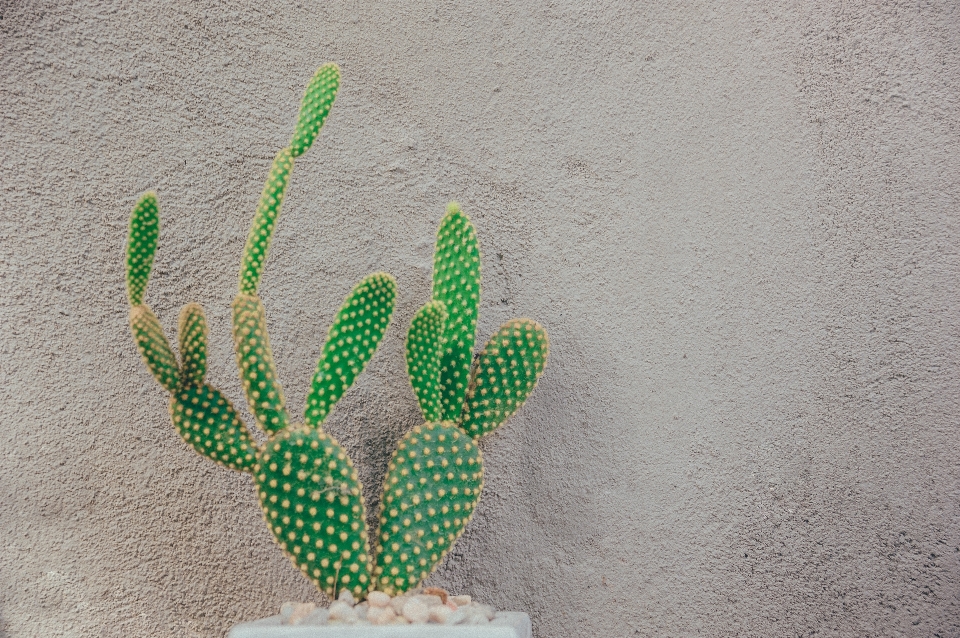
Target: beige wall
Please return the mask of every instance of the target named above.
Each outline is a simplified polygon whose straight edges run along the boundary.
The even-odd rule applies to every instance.
[[[343,88],[318,145],[298,164],[262,287],[282,380],[292,406],[301,405],[329,321],[351,284],[372,270],[387,269],[399,282],[398,312],[384,347],[329,422],[375,487],[394,443],[418,418],[402,364],[402,331],[428,294],[433,232],[448,199],[459,199],[477,226],[484,255],[480,332],[484,337],[511,316],[531,316],[549,328],[553,349],[541,386],[510,425],[484,442],[488,479],[478,515],[431,583],[533,615],[539,638],[605,635],[960,635],[960,126],[960,13],[955,2],[461,2],[257,2],[4,0],[0,5],[0,625],[2,636],[219,636],[234,622],[269,614],[285,599],[320,600],[270,540],[247,477],[220,469],[187,449],[168,422],[165,395],[144,371],[127,331],[122,262],[128,211],[144,189],[159,191],[163,230],[149,301],[171,331],[180,305],[199,300],[212,320],[212,381],[241,401],[229,341],[228,311],[243,239],[272,156],[289,138],[304,83],[319,64],[333,59],[343,66]]]

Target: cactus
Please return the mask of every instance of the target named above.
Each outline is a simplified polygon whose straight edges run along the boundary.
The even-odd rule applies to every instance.
[[[462,533],[475,510],[483,485],[482,455],[475,441],[503,424],[526,400],[544,369],[548,351],[547,331],[531,319],[511,319],[485,345],[476,364],[471,367],[480,293],[480,255],[474,227],[456,202],[451,202],[439,227],[434,260],[433,299],[416,312],[407,335],[407,374],[426,422],[416,427],[401,440],[389,464],[380,505],[380,525],[375,572],[377,588],[392,595],[414,588],[434,570]]]
[[[393,594],[413,588],[437,567],[474,513],[483,485],[482,455],[475,441],[499,426],[523,404],[544,369],[548,347],[546,333],[540,325],[526,319],[508,321],[487,344],[472,366],[480,290],[480,255],[474,227],[455,202],[450,205],[437,234],[432,298],[412,319],[406,345],[407,374],[425,421],[401,439],[389,465],[380,501],[380,526],[373,553],[362,488],[350,457],[322,425],[337,402],[352,385],[376,351],[388,328],[396,299],[396,281],[387,273],[375,273],[358,282],[338,311],[321,352],[300,424],[290,417],[270,347],[265,309],[257,291],[295,159],[310,149],[330,110],[340,83],[336,64],[321,66],[308,84],[291,144],[276,155],[258,205],[241,259],[238,293],[232,304],[233,340],[240,379],[248,405],[266,440],[261,446],[222,393],[204,382],[207,365],[207,325],[201,306],[189,303],[180,312],[177,358],[156,317],[144,301],[159,233],[159,209],[155,193],[146,193],[132,210],[127,254],[127,280],[131,330],[144,362],[159,384],[171,394],[170,418],[183,439],[201,454],[226,467],[251,474],[265,522],[294,565],[322,591],[332,597],[345,588],[361,599],[373,588]]]
[[[180,362],[175,356],[156,316],[143,301],[157,244],[159,225],[159,212],[156,195],[150,191],[139,200],[132,213],[127,253],[127,285],[130,304],[130,327],[144,362],[159,384],[171,394],[170,413],[174,425],[185,441],[198,452],[231,469],[251,471],[255,462],[256,444],[229,401],[217,390],[204,383],[206,368],[206,324],[202,308],[197,304],[189,304],[183,308],[180,319]]]

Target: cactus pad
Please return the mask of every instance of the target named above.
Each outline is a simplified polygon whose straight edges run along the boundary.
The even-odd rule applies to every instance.
[[[285,407],[285,398],[277,376],[267,333],[265,311],[262,303],[259,297],[241,294],[235,297],[233,304],[233,333],[236,357],[241,379],[250,409],[263,429],[270,433],[278,432],[289,424],[289,417]]]
[[[448,315],[444,335],[444,351],[441,361],[440,385],[444,419],[455,421],[459,419],[468,383],[475,339],[481,281],[479,248],[474,227],[456,202],[451,202],[438,230],[435,250],[432,299],[444,303]]]
[[[452,422],[426,424],[416,427],[402,439],[388,467],[382,496],[376,574],[377,589],[392,595],[411,589],[432,572],[460,535],[473,513],[483,486],[482,456],[479,449],[470,437]]]
[[[257,447],[230,402],[217,389],[205,384],[186,386],[174,393],[170,403],[170,414],[174,425],[183,439],[201,454],[230,469],[250,472],[254,465]]]
[[[265,520],[282,548],[294,564],[323,591],[335,598],[337,590],[348,589],[359,599],[370,586],[371,559],[364,512],[364,502],[356,472],[348,456],[332,437],[319,429],[292,426],[274,436],[260,453],[254,473],[259,498]]]
[[[473,438],[478,438],[498,427],[521,406],[532,391],[544,369],[549,349],[549,344],[546,332],[538,323],[528,319],[514,319],[504,324],[485,346],[478,361],[466,400],[461,425]]]
[[[323,422],[335,404],[350,387],[374,354],[386,330],[392,316],[396,294],[396,283],[391,275],[384,273],[375,273],[368,276],[355,286],[339,310],[331,327],[320,357],[307,401],[305,416],[308,424],[317,427]]]
[[[321,66],[309,82],[302,102],[297,125],[291,143],[291,149],[293,157],[298,157],[307,151],[313,143],[333,104],[339,87],[340,77],[339,67],[334,63],[329,63]]]
[[[139,200],[132,211],[128,237],[126,266],[127,266],[126,276],[129,304],[133,306],[142,305],[157,245],[159,232],[159,212],[156,194],[148,191]]]
[[[263,190],[245,246],[240,269],[240,294],[255,295],[267,256],[270,242],[277,218],[279,214],[288,180],[293,167],[293,161],[290,149],[286,148],[278,152],[275,158]]]
[[[441,421],[440,376],[440,359],[443,345],[442,341],[447,313],[442,302],[432,301],[422,307],[413,318],[406,341],[406,359],[408,376],[426,422]]]
[[[174,354],[158,320],[147,305],[137,305],[131,307],[129,320],[132,332],[143,361],[158,383],[169,392],[175,392],[179,384],[179,368]]]
[[[206,372],[207,358],[207,326],[203,310],[199,304],[191,303],[183,307],[179,318],[178,331],[179,347],[181,359],[181,383],[194,385],[203,383]]]

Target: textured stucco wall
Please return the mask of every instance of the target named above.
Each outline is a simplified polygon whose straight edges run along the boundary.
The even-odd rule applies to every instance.
[[[354,281],[378,268],[396,275],[401,293],[390,338],[329,423],[375,486],[394,442],[418,419],[402,370],[402,331],[428,292],[433,231],[448,199],[459,199],[478,227],[484,258],[481,336],[512,316],[534,316],[550,329],[553,353],[541,386],[510,425],[484,442],[489,477],[478,515],[432,583],[533,614],[539,638],[586,636],[861,635],[960,636],[960,10],[955,2],[318,2],[313,0],[256,2],[1,0],[0,17],[0,636],[218,636],[232,623],[271,613],[284,599],[319,599],[270,540],[246,477],[220,469],[186,449],[167,420],[165,395],[144,371],[127,331],[121,255],[129,210],[144,189],[159,191],[163,230],[149,301],[170,330],[182,303],[203,302],[212,321],[212,382],[242,404],[229,342],[228,311],[243,239],[271,157],[289,138],[303,85],[319,63],[339,61],[345,82],[322,137],[296,170],[262,287],[280,371],[292,406],[300,405],[332,313]]]

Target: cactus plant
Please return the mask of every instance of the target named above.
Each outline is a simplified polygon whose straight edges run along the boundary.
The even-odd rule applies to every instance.
[[[503,424],[526,400],[544,369],[548,352],[547,333],[539,324],[526,318],[507,321],[485,346],[475,364],[473,354],[480,293],[480,255],[474,227],[456,202],[450,203],[438,231],[434,262],[432,300],[418,310],[407,333],[406,356],[408,376],[425,420],[401,440],[389,464],[380,504],[380,525],[375,572],[377,588],[389,594],[401,593],[419,584],[447,554],[474,513],[483,485],[482,454],[475,441]]]
[[[291,145],[276,155],[254,217],[241,260],[238,293],[232,305],[233,340],[240,379],[248,405],[266,441],[261,445],[222,393],[206,383],[207,325],[201,306],[191,303],[182,308],[178,328],[178,359],[156,317],[144,301],[159,234],[159,209],[155,193],[146,193],[132,210],[127,253],[127,278],[131,330],[144,362],[159,384],[170,393],[170,416],[179,434],[193,449],[223,466],[251,474],[266,523],[294,565],[322,591],[332,597],[345,588],[359,599],[375,588],[395,595],[416,586],[440,563],[475,511],[483,484],[482,458],[476,440],[498,427],[523,404],[543,370],[549,348],[545,330],[527,318],[509,321],[492,337],[475,361],[473,354],[480,289],[480,256],[475,229],[456,203],[451,203],[437,233],[432,299],[413,317],[405,346],[409,380],[425,420],[400,441],[388,467],[380,502],[380,527],[372,553],[363,492],[351,459],[322,424],[374,355],[390,323],[396,297],[396,281],[386,273],[372,273],[355,286],[339,310],[321,352],[301,422],[291,419],[277,375],[268,335],[265,309],[258,295],[259,283],[295,159],[310,149],[331,107],[339,86],[339,69],[332,63],[320,68],[308,85]]]

